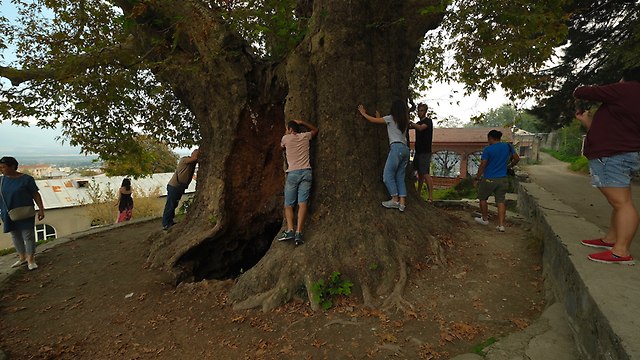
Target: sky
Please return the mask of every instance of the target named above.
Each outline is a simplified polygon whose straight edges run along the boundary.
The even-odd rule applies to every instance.
[[[458,118],[467,123],[471,117],[510,102],[504,91],[500,90],[490,93],[487,99],[482,99],[476,94],[465,96],[462,84],[453,83],[451,84],[436,84],[420,98],[416,99],[416,103],[424,101],[435,113],[438,120],[453,116]],[[80,148],[68,146],[68,139],[64,144],[58,139],[62,134],[61,129],[40,129],[34,126],[27,128],[12,125],[8,119],[0,119],[0,154],[19,153],[25,153],[30,154],[35,153],[65,155],[76,155],[80,154]],[[9,18],[15,17],[15,6],[9,1],[0,1],[0,15]],[[6,65],[14,58],[6,50],[2,52],[5,58],[0,58],[0,65]],[[189,153],[189,149],[176,149],[180,154]],[[1,82],[0,86],[8,86],[7,82]],[[438,123],[436,119],[436,127]]]
[[[415,102],[425,102],[435,113],[438,119],[443,119],[450,116],[454,116],[467,123],[472,115],[477,115],[510,102],[503,91],[497,91],[490,94],[486,100],[481,98],[477,95],[463,96],[463,88],[461,84],[440,84],[435,86]],[[0,156],[12,153],[17,154],[30,154],[77,155],[81,152],[79,147],[70,147],[67,140],[64,145],[59,138],[63,135],[60,129],[41,129],[34,126],[27,128],[13,125],[4,119],[0,126]],[[189,149],[175,149],[180,155],[188,153]],[[453,90],[459,90],[455,94]],[[453,97],[449,98],[450,93]],[[459,101],[459,105],[455,104]]]

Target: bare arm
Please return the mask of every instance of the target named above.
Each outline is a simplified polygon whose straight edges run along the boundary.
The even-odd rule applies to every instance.
[[[426,124],[424,124],[410,123],[410,128],[414,128],[415,129],[418,131],[423,131],[428,129],[430,127]]]
[[[358,110],[363,117],[370,122],[374,123],[383,124],[385,123],[383,118],[379,117],[374,117],[367,114],[365,109],[363,105],[359,105],[358,108]]]
[[[33,199],[37,205],[39,210],[38,211],[38,220],[40,220],[44,219],[45,216],[44,211],[44,207],[43,203],[42,198],[39,192],[36,191],[33,195],[32,194]]]
[[[195,149],[190,156],[185,158],[185,163],[193,163],[198,161],[199,151],[199,149]]]
[[[589,111],[590,110],[584,110],[581,112],[576,112],[575,116],[582,124],[588,131],[590,127],[592,122],[592,116]]]
[[[511,159],[508,165],[508,167],[512,167],[516,165],[520,160],[520,158],[518,154],[514,152],[515,153],[511,154]]]
[[[487,160],[482,160],[477,173],[476,175],[476,179],[480,180],[483,174],[485,169],[488,162]]]
[[[314,137],[318,134],[319,130],[315,125],[314,127],[314,125],[302,120],[293,120],[300,125],[302,125],[309,129],[312,134],[312,137]]]

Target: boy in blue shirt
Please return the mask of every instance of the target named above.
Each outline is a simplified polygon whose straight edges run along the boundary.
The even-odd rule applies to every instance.
[[[488,225],[488,211],[487,198],[493,194],[498,208],[498,225],[495,229],[500,232],[505,232],[504,224],[506,211],[505,199],[505,195],[508,189],[507,169],[516,165],[519,161],[519,156],[510,144],[501,142],[502,132],[495,130],[491,130],[488,134],[488,138],[489,146],[484,148],[481,158],[481,162],[475,179],[480,181],[478,188],[478,196],[482,217],[475,218],[475,221],[483,225]]]

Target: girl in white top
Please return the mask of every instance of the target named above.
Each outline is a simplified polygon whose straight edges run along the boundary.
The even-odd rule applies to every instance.
[[[409,160],[409,148],[407,144],[407,132],[409,121],[408,111],[405,103],[400,100],[394,100],[391,107],[390,115],[382,117],[376,112],[376,117],[368,115],[363,105],[359,105],[358,109],[362,116],[371,123],[386,124],[390,146],[390,150],[385,165],[383,173],[383,180],[392,199],[382,202],[383,207],[393,209],[398,209],[402,212],[405,210],[407,193],[405,179],[406,166]]]

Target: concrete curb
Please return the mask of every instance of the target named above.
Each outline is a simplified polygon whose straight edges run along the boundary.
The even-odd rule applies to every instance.
[[[586,255],[598,251],[581,245],[579,240],[595,238],[601,233],[600,229],[579,216],[575,210],[561,202],[539,186],[533,183],[520,183],[518,206],[521,213],[531,221],[534,231],[541,235],[544,243],[543,268],[546,287],[556,300],[564,305],[577,347],[582,359],[608,359],[615,360],[640,359],[640,310],[636,305],[640,295],[640,269],[636,266],[609,265],[596,263],[588,260]]]

